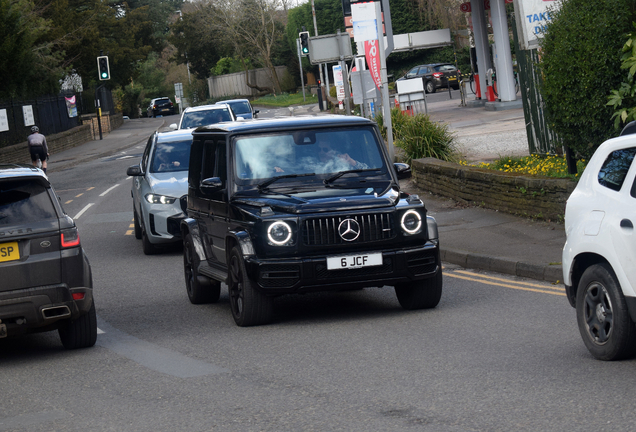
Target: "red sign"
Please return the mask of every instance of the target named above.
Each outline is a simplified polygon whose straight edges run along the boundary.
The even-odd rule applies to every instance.
[[[463,3],[460,5],[460,9],[461,11],[466,13],[471,12],[471,6],[470,2],[465,2],[467,3]]]
[[[490,0],[484,0],[484,8],[485,10],[489,10],[490,8]]]
[[[379,90],[381,86],[381,74],[380,55],[379,51],[378,40],[371,41],[365,41],[365,54],[368,67],[372,77]]]

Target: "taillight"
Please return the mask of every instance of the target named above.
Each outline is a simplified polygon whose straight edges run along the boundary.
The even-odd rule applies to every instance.
[[[73,300],[83,300],[85,297],[85,293],[73,293],[72,296]]]
[[[62,248],[66,248],[75,247],[80,245],[80,239],[78,229],[76,228],[66,230],[62,231],[61,236],[61,242]]]
[[[443,75],[443,73],[439,72],[435,72],[437,73],[433,73],[433,76],[436,78],[441,78]]]

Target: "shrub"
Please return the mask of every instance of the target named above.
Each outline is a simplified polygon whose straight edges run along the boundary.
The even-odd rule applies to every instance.
[[[451,161],[455,159],[456,155],[454,138],[447,125],[442,123],[432,122],[428,115],[418,114],[413,116],[403,113],[399,108],[393,108],[391,112],[392,127],[393,131],[394,145],[404,150],[407,163],[411,163],[412,160],[427,157],[432,157],[446,161]],[[380,125],[383,136],[386,140],[386,128],[382,126],[384,125],[382,114],[377,114],[376,121]]]
[[[627,71],[627,75],[618,90],[613,90],[607,105],[611,106],[614,110],[613,116],[615,129],[617,130],[631,121],[636,120],[636,82],[635,78],[636,70],[636,32],[632,32],[628,37],[627,41],[623,47],[622,63],[621,68]],[[636,23],[633,23],[634,28],[636,29]]]
[[[569,0],[561,2],[561,9],[554,11],[542,43],[542,61],[540,66],[544,79],[541,91],[546,104],[545,109],[546,117],[550,127],[563,140],[563,144],[584,157],[589,157],[602,142],[616,134],[611,119],[612,109],[606,105],[611,89],[619,87],[623,77],[620,56],[625,34],[629,31],[634,12],[633,0]]]

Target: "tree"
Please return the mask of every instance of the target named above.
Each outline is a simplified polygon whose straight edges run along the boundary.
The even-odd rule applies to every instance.
[[[42,17],[42,11],[32,0],[0,0],[0,83],[0,98],[12,98],[36,96],[45,93],[55,93],[59,87],[58,80],[64,75],[61,53],[55,51],[59,42],[49,37],[52,27],[51,22]]]
[[[552,19],[543,38],[540,65],[544,80],[541,90],[545,103],[545,113],[550,126],[562,140],[563,144],[583,157],[589,157],[601,143],[616,134],[611,120],[612,110],[606,103],[611,90],[620,86],[624,73],[621,69],[621,49],[634,17],[634,0],[598,0],[591,2],[584,0],[569,0],[562,3],[560,9],[552,12]]]

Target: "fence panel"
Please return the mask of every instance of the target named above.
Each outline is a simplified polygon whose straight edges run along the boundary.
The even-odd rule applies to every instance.
[[[563,154],[563,149],[562,144],[558,137],[549,127],[544,115],[544,109],[545,103],[542,98],[540,91],[540,87],[542,82],[542,77],[538,68],[540,60],[539,55],[537,50],[521,50],[519,46],[515,23],[513,18],[512,26],[518,68],[521,94],[527,133],[530,154]]]

